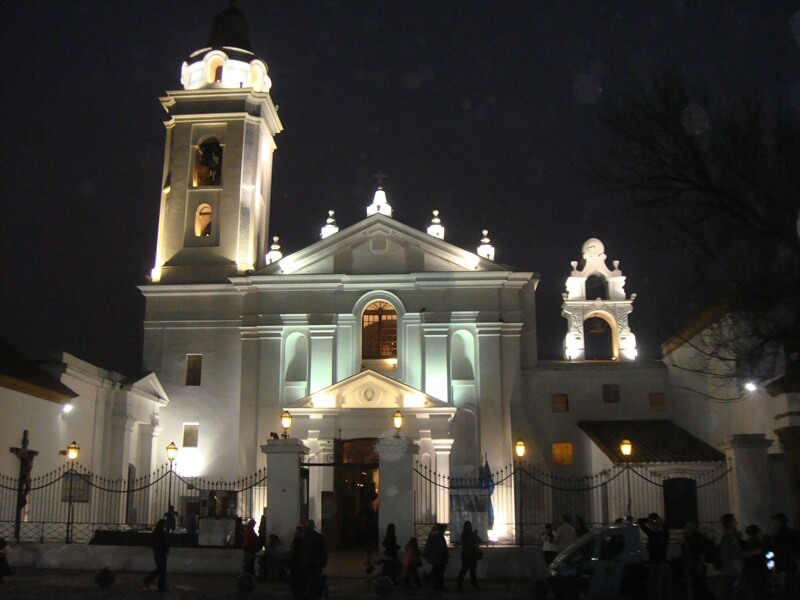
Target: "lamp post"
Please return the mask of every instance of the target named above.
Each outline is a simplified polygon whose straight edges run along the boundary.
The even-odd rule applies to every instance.
[[[400,438],[400,431],[402,427],[403,423],[403,417],[401,412],[398,409],[393,416],[393,423],[395,430],[395,437]]]
[[[631,494],[630,471],[630,457],[632,456],[633,446],[630,440],[624,439],[620,444],[620,451],[624,458],[625,463],[627,486],[628,499],[627,502],[626,514],[628,521],[632,521],[632,503]]]
[[[515,454],[517,458],[517,467],[518,477],[516,510],[517,518],[516,516],[517,524],[516,530],[517,544],[520,546],[524,545],[524,540],[522,518],[522,479],[521,464],[525,454],[525,444],[522,439],[518,439],[514,447]]]
[[[168,495],[168,512],[174,513],[173,505],[171,496],[173,479],[173,462],[177,456],[178,448],[174,442],[170,442],[166,448],[166,452],[169,463],[169,472]],[[174,517],[171,513],[170,518]]]
[[[288,410],[284,410],[281,416],[281,424],[283,431],[281,437],[285,439],[289,438],[289,429],[291,426],[292,421],[292,417]]]
[[[74,473],[74,462],[79,458],[80,447],[74,440],[66,449],[59,452],[62,455],[67,457],[70,462],[70,467],[67,473],[68,491],[68,511],[65,541],[66,545],[71,543],[71,536],[73,516],[73,495]]]

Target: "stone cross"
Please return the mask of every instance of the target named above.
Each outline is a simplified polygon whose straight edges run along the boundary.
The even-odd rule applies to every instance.
[[[27,503],[27,497],[31,489],[31,474],[34,458],[38,455],[38,451],[32,450],[28,448],[29,443],[28,430],[24,430],[23,434],[21,447],[12,447],[8,450],[15,455],[20,461],[20,468],[18,484],[17,505],[15,521],[15,539],[19,541],[22,512]]]

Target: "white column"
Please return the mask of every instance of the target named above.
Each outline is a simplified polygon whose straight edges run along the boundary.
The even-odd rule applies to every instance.
[[[448,480],[450,475],[450,458],[451,450],[454,440],[452,439],[432,439],[435,455],[435,462],[433,469],[437,475],[443,476],[445,480]],[[438,523],[449,523],[449,492],[447,489],[437,488],[437,496],[436,517]]]
[[[768,450],[772,443],[764,434],[734,434],[728,443],[724,448],[732,470],[729,474],[729,489],[731,508],[742,528],[750,524],[757,524],[764,529],[768,526],[767,519],[770,513],[770,494],[754,493],[755,490],[770,490],[768,455]]]
[[[266,454],[268,483],[267,490],[267,524],[268,532],[276,534],[288,545],[292,540],[296,526],[300,523],[303,486],[300,474],[300,466],[302,457],[308,454],[309,450],[299,439],[289,439],[268,440],[260,449]]]
[[[410,438],[400,437],[381,438],[377,446],[380,470],[380,485],[379,538],[382,539],[389,523],[394,523],[398,542],[402,545],[414,534],[414,513],[413,476],[414,458],[420,449]]]

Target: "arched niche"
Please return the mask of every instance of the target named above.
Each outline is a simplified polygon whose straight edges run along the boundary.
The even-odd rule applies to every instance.
[[[452,335],[450,349],[450,357],[451,379],[461,381],[474,380],[475,348],[474,336],[468,331],[461,330],[456,332]]]
[[[288,382],[303,382],[307,381],[308,375],[308,340],[307,336],[299,332],[294,332],[287,337],[285,345],[286,366],[284,379]]]

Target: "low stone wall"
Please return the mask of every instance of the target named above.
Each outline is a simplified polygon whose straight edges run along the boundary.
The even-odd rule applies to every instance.
[[[105,567],[117,572],[148,572],[154,567],[151,549],[143,547],[87,545],[83,544],[13,543],[7,555],[11,566],[47,569],[96,570]],[[479,563],[478,576],[484,579],[531,580],[543,576],[544,566],[539,549],[532,547],[492,547],[483,549],[485,555]],[[231,574],[240,573],[242,550],[214,548],[179,548],[171,548],[168,561],[168,571],[175,573]],[[353,554],[342,559],[333,555],[326,571],[332,578],[356,578],[365,576],[362,560],[363,556]],[[450,548],[451,558],[446,577],[455,577],[460,567],[459,548]]]

